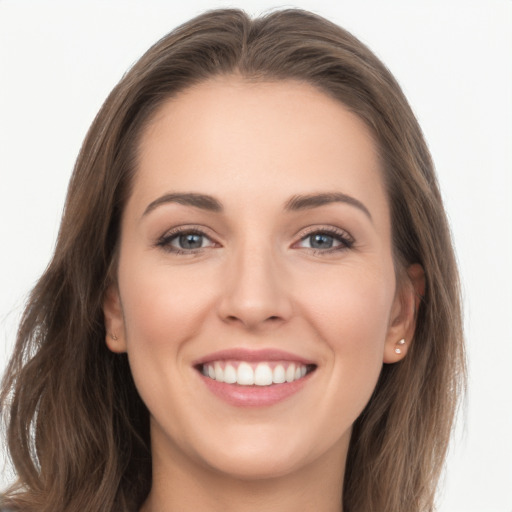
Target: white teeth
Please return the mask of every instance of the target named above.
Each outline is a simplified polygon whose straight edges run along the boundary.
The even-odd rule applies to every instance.
[[[280,383],[284,383],[286,380],[286,375],[284,367],[282,365],[278,365],[274,368],[273,375],[273,383],[280,384]]]
[[[217,361],[214,363],[204,364],[201,369],[202,374],[210,378],[219,382],[249,386],[253,385],[260,386],[267,386],[275,384],[289,383],[302,378],[307,374],[307,369],[306,365],[291,363],[279,363],[272,369],[273,363],[261,362],[257,364],[245,362],[229,362]]]
[[[224,382],[227,383],[232,384],[237,382],[237,373],[235,369],[231,364],[227,364],[225,367],[224,372]]]
[[[273,374],[271,369],[269,365],[264,363],[259,363],[256,368],[254,375],[254,383],[259,386],[267,386],[272,384],[273,380]]]
[[[238,367],[237,372],[237,383],[241,385],[254,385],[254,372],[251,366],[247,363],[241,362]]]
[[[290,364],[286,371],[286,381],[289,382],[293,382],[293,381],[295,378],[295,366],[294,364]]]
[[[216,362],[214,366],[215,370],[215,380],[222,382],[224,381],[224,371],[221,366],[219,362]]]

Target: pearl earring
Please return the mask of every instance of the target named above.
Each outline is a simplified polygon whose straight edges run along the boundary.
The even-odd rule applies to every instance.
[[[399,347],[405,345],[405,339],[402,339],[397,342],[397,346],[394,350],[396,354],[401,354],[402,352],[401,348]]]

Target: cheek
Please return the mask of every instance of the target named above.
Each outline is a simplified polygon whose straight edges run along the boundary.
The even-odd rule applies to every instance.
[[[389,272],[378,269],[368,269],[364,272],[359,272],[355,269],[323,280],[327,285],[318,287],[306,295],[308,299],[303,305],[309,320],[324,343],[328,346],[330,356],[327,362],[331,367],[333,378],[331,391],[342,399],[349,397],[359,402],[356,406],[362,409],[373,391],[382,368],[384,347],[390,321],[390,315],[395,293],[394,273],[392,267]]]
[[[195,338],[204,323],[205,303],[211,302],[211,287],[206,285],[204,278],[180,268],[173,268],[168,265],[154,262],[151,258],[135,257],[129,256],[119,263],[119,285],[123,311],[128,355],[133,376],[140,394],[150,410],[157,411],[159,400],[164,403],[169,400],[169,393],[180,392],[180,384],[186,376],[185,372],[190,367],[183,364],[188,341]]]
[[[363,349],[383,344],[389,323],[390,314],[395,292],[394,271],[387,272],[379,268],[368,268],[361,270],[354,268],[346,268],[341,272],[333,272],[322,279],[318,279],[310,286],[306,285],[309,291],[299,293],[308,300],[303,303],[310,312],[310,319],[325,336],[327,342],[332,346],[333,350],[353,348]]]
[[[161,417],[163,413],[173,418],[180,417],[179,408],[180,401],[188,390],[181,384],[186,381],[189,365],[184,365],[185,349],[188,341],[195,338],[204,323],[205,303],[211,302],[211,287],[206,285],[204,275],[177,269],[137,254],[125,250],[126,257],[120,261],[118,274],[119,286],[122,303],[128,356],[133,377],[140,395],[151,413],[165,423],[165,419]],[[179,422],[174,419],[169,431],[178,429]]]
[[[192,336],[200,324],[200,318],[204,302],[209,300],[209,287],[205,285],[204,279],[199,275],[170,268],[166,265],[156,265],[150,261],[147,265],[142,258],[136,264],[127,260],[120,266],[119,273],[120,291],[128,341],[129,345],[144,344],[156,349],[160,344],[169,347],[174,345],[174,340],[178,340]]]

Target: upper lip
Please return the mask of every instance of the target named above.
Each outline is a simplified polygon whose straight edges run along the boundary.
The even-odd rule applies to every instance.
[[[250,362],[277,361],[286,361],[295,362],[306,365],[312,365],[316,363],[311,360],[283,350],[277,349],[263,349],[253,350],[241,348],[235,348],[231,349],[226,349],[209,354],[193,362],[194,366],[202,365],[211,362],[225,360],[232,360]]]

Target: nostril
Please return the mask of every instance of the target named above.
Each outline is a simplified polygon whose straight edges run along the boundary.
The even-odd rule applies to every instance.
[[[239,322],[246,323],[241,316],[240,318],[235,315],[230,315],[225,318],[226,321],[231,322]],[[283,319],[279,316],[277,315],[273,315],[268,317],[263,321],[277,322]]]

